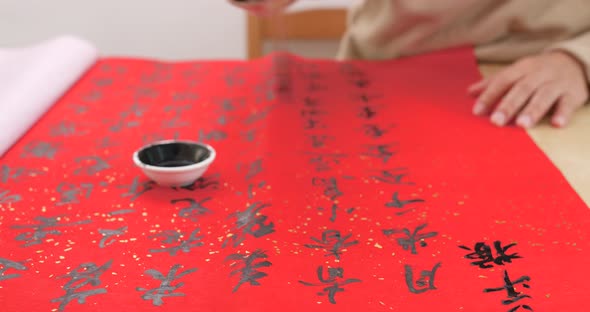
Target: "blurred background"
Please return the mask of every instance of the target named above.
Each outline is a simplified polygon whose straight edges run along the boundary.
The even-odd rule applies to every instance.
[[[244,59],[248,57],[248,19],[246,13],[231,5],[225,0],[102,0],[98,1],[80,0],[0,0],[0,47],[17,47],[31,44],[64,34],[69,34],[83,38],[93,43],[104,56],[120,56],[143,57],[174,60],[193,59]],[[280,48],[309,57],[332,57],[335,53],[338,42],[337,38],[316,38],[312,39],[289,40],[287,44],[283,43],[279,45],[273,40],[264,42],[264,51]],[[358,1],[352,0],[301,0],[289,8],[288,13],[326,9],[343,10]],[[289,35],[285,29],[280,29],[278,36],[285,37]]]

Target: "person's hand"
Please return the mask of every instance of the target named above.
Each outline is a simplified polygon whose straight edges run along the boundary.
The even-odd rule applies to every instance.
[[[532,127],[553,109],[551,120],[553,126],[562,127],[568,124],[574,112],[585,104],[589,97],[589,88],[583,66],[572,56],[564,52],[549,52],[530,57],[524,58],[494,75],[470,86],[468,92],[477,99],[472,112],[477,115],[485,115],[491,112],[491,122],[502,127],[514,119],[517,125],[524,128]]]
[[[296,0],[227,0],[232,4],[241,8],[253,14],[258,15],[266,15],[281,11]]]

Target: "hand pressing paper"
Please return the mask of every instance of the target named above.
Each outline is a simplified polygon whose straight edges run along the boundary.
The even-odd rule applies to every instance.
[[[36,122],[97,60],[98,56],[97,50],[89,42],[73,37],[64,36],[43,42],[34,46],[22,48],[0,49],[0,125],[3,125],[3,130],[0,136],[0,157],[30,129]]]

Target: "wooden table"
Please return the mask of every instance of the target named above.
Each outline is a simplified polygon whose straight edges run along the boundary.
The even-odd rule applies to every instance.
[[[530,136],[559,169],[588,206],[590,206],[590,105],[586,105],[581,111],[578,111],[570,124],[566,128],[560,129],[553,128],[547,121],[527,131]],[[481,64],[480,70],[484,76],[490,75],[494,72],[499,70],[502,66],[486,64]]]

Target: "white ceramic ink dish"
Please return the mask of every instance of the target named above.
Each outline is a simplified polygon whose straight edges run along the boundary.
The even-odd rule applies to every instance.
[[[216,151],[209,145],[190,141],[174,140],[166,140],[152,143],[137,150],[133,155],[133,161],[144,173],[148,177],[159,185],[167,187],[181,187],[191,185],[205,173],[216,157]]]

